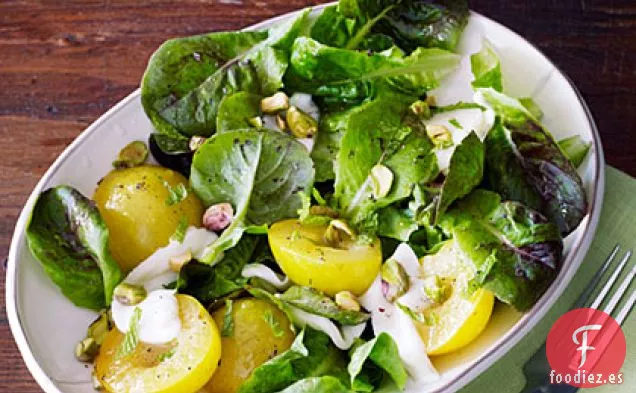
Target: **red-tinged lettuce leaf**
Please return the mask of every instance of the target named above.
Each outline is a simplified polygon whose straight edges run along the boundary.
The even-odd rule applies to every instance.
[[[501,202],[498,194],[484,190],[476,190],[458,204],[442,218],[441,224],[452,239],[454,246],[469,261],[475,266],[476,274],[473,283],[475,287],[483,287],[493,292],[498,299],[513,306],[521,312],[531,308],[554,280],[560,268],[563,245],[558,228],[545,217],[539,213],[518,202],[512,201]]]
[[[34,207],[31,218],[26,230],[28,245],[33,255],[41,264],[48,276],[61,290],[63,294],[77,306],[97,310],[102,309],[110,304],[114,288],[122,279],[121,270],[108,249],[109,231],[95,204],[72,187],[63,185],[44,191],[39,197]]]
[[[564,236],[571,233],[578,225],[587,213],[587,201],[582,181],[573,165],[563,153],[553,138],[529,112],[516,100],[490,89],[484,89],[480,92],[498,116],[498,121],[485,139],[486,151],[486,173],[489,185],[506,199],[518,201],[544,214],[557,225]]]

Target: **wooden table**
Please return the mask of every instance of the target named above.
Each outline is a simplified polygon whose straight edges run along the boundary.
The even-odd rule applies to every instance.
[[[15,221],[29,193],[49,165],[78,134],[95,119],[137,87],[149,56],[158,45],[167,38],[211,31],[236,29],[282,13],[322,2],[307,0],[183,0],[179,1],[81,0],[64,1],[46,0],[1,0],[0,6],[0,261],[5,260]],[[472,8],[514,29],[542,49],[578,86],[591,108],[601,133],[608,163],[636,176],[636,91],[636,3],[632,0],[565,0],[514,2],[502,0],[473,0]],[[26,369],[10,333],[4,306],[4,280],[0,284],[0,392],[42,392]]]

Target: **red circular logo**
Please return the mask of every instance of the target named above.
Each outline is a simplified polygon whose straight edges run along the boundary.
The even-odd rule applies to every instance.
[[[609,315],[599,310],[588,308],[582,308],[570,311],[559,318],[553,326],[549,333],[546,344],[547,357],[552,370],[550,375],[551,383],[560,384],[567,384],[581,388],[590,388],[599,386],[607,383],[614,384],[622,383],[623,376],[620,370],[624,362],[626,354],[626,344],[624,335],[618,323]]]

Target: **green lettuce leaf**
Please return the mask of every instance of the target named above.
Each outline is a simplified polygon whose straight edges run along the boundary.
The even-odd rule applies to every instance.
[[[239,389],[237,393],[272,393],[280,391],[299,381],[309,378],[330,375],[341,381],[346,381],[345,361],[341,352],[331,344],[329,337],[323,333],[314,330],[310,328],[306,328],[298,334],[289,350],[264,363],[255,369]],[[301,390],[290,390],[300,392]]]
[[[357,22],[354,18],[348,18],[340,13],[336,4],[335,6],[326,7],[316,20],[310,32],[310,37],[319,42],[328,46],[340,48],[345,48],[357,29],[358,29]]]
[[[480,52],[471,55],[471,64],[472,72],[475,78],[472,83],[473,87],[478,88],[492,88],[499,92],[503,92],[503,81],[500,62],[498,57],[491,44],[486,40],[484,40],[482,48]]]
[[[223,258],[213,266],[196,262],[190,262],[181,268],[177,282],[177,291],[193,296],[203,304],[208,304],[221,299],[231,294],[242,290],[247,281],[241,274],[243,267],[254,260],[260,243],[266,242],[262,237],[251,235],[244,235],[236,245],[224,253]]]
[[[354,348],[350,354],[351,359],[347,368],[350,378],[351,384],[354,389],[360,386],[364,387],[368,385],[368,381],[373,377],[377,377],[377,371],[372,368],[369,373],[368,363],[371,362],[386,373],[400,390],[404,389],[408,376],[400,358],[397,346],[391,337],[386,333],[381,333],[373,339]],[[365,371],[365,365],[368,367]],[[371,385],[372,389],[375,386]]]
[[[447,239],[444,234],[444,232],[437,226],[425,225],[413,233],[409,239],[408,243],[415,253],[420,258],[426,255],[437,253]]]
[[[401,115],[408,105],[398,97],[389,95],[377,99],[373,105],[368,107],[355,122],[349,121],[335,161],[335,188],[334,199],[338,206],[356,226],[371,218],[376,211],[410,196],[415,185],[425,183],[438,173],[437,163],[432,144],[422,129],[415,129],[405,126],[402,122]],[[390,191],[386,196],[378,199],[373,198],[369,177],[371,169],[377,164],[382,164],[392,171],[394,177]]]
[[[355,2],[345,0],[340,2],[338,6],[327,7],[317,19],[312,28],[310,37],[326,45],[339,48],[363,50],[368,50],[376,52],[380,52],[388,49],[394,46],[394,40],[389,36],[385,34],[373,32],[372,30],[375,24],[387,15],[386,14],[395,7],[395,4],[388,4],[375,15],[362,15],[358,10],[352,11],[345,9],[351,5],[358,7]]]
[[[378,211],[378,225],[377,234],[383,237],[387,237],[405,242],[407,242],[413,233],[418,230],[419,226],[415,219],[413,211],[409,209],[400,209],[394,206],[389,206]]]
[[[207,140],[205,144],[199,148],[194,156],[190,180],[193,189],[206,206],[224,202],[231,203],[234,209],[234,219],[218,239],[207,247],[202,262],[212,264],[216,262],[221,252],[234,246],[248,227],[269,224],[283,219],[297,216],[297,211],[302,205],[301,193],[309,191],[313,184],[314,173],[313,164],[304,146],[288,135],[277,131],[263,129],[261,130],[239,130],[217,134]]]
[[[321,377],[312,377],[300,380],[280,392],[281,393],[352,393],[352,391],[346,387],[340,379],[332,376],[325,376]]]
[[[351,311],[342,309],[329,297],[312,288],[296,286],[293,286],[279,296],[279,299],[295,307],[313,314],[319,315],[333,320],[343,325],[356,325],[366,321],[371,317],[368,313],[360,311]]]
[[[519,201],[531,208],[540,211],[558,225],[563,235],[569,234],[575,229],[587,213],[587,201],[582,181],[573,165],[563,153],[553,138],[519,101],[490,89],[480,89],[479,93],[498,115],[498,121],[485,139],[486,153],[486,176],[492,189],[498,192],[506,199]]]
[[[320,128],[312,154],[316,169],[316,181],[321,182],[335,179],[334,165],[338,155],[342,138],[348,130],[360,130],[374,127],[378,121],[389,124],[398,124],[401,120],[401,114],[414,99],[408,96],[384,91],[380,97],[346,109],[327,113],[321,120]],[[393,109],[400,112],[389,113],[389,109]],[[387,102],[392,105],[387,107]],[[388,119],[383,121],[384,117]]]
[[[385,34],[393,39],[403,50],[412,51],[419,47],[436,47],[448,50],[454,50],[468,21],[469,11],[467,0],[435,0],[431,1],[409,0],[396,1],[386,0],[341,0],[340,4],[342,12],[349,16],[357,16],[362,15],[363,20],[367,21],[377,18],[371,29],[372,32]],[[386,16],[381,15],[386,11]]]
[[[109,231],[97,208],[94,203],[70,186],[59,186],[43,191],[36,202],[29,222],[26,229],[27,242],[32,254],[40,263],[51,280],[61,289],[63,294],[77,306],[97,310],[103,309],[110,304],[114,289],[122,278],[122,273],[117,263],[113,258],[108,248]]]
[[[452,155],[447,176],[444,181],[436,202],[435,217],[434,222],[442,215],[454,201],[465,196],[477,186],[481,183],[483,177],[485,152],[483,143],[479,139],[473,130],[456,148]]]
[[[335,176],[333,168],[335,159],[340,146],[340,142],[346,130],[348,121],[357,113],[361,111],[367,104],[359,105],[345,111],[328,113],[322,116],[319,129],[311,155],[315,165],[316,173],[316,182],[322,182],[335,179]]]
[[[292,50],[290,75],[286,84],[289,88],[325,97],[327,100],[358,103],[373,96],[383,83],[393,90],[415,96],[419,96],[438,86],[441,80],[455,70],[459,63],[460,57],[453,53],[436,48],[421,48],[406,57],[395,51],[372,54],[326,46],[308,37],[299,37],[294,43]]]
[[[209,136],[215,131],[218,106],[224,96],[239,91],[245,91],[268,96],[282,87],[282,79],[288,65],[289,51],[292,42],[301,32],[306,22],[307,12],[303,12],[296,18],[282,23],[266,32],[239,32],[217,33],[166,41],[152,57],[142,80],[142,105],[158,132],[176,140],[184,140],[194,135]],[[162,149],[171,145],[164,144]]]
[[[412,0],[391,1],[387,0],[341,0],[338,5],[326,8],[316,21],[311,32],[312,38],[326,45],[342,48],[381,51],[396,43],[403,49],[410,52],[420,47],[436,47],[451,50],[455,48],[468,19],[469,13],[467,1],[463,0],[422,1]]]
[[[540,107],[534,100],[533,98],[529,97],[525,97],[523,98],[519,98],[519,102],[523,105],[534,118],[538,120],[541,120],[543,116],[543,112]]]
[[[584,141],[579,134],[574,136],[570,137],[559,141],[558,144],[562,151],[568,158],[574,167],[579,167],[587,155],[593,143]]]
[[[219,105],[216,121],[216,133],[225,132],[240,129],[250,128],[251,126],[248,120],[261,115],[260,107],[261,97],[260,95],[244,92],[238,92],[226,96],[222,99]]]
[[[397,119],[396,113],[400,113],[399,102],[394,98],[390,104],[387,100],[377,100],[378,116],[374,117],[374,110],[365,111],[364,121],[359,128],[354,122],[341,141],[341,147],[337,154],[336,166],[335,199],[355,225],[370,219],[373,213],[378,212],[378,234],[404,241],[421,225],[433,224],[454,201],[466,195],[482,181],[484,168],[484,146],[474,132],[470,133],[455,150],[451,159],[448,173],[440,188],[435,189],[435,196],[406,209],[401,210],[395,207],[387,208],[391,204],[410,197],[416,188],[432,180],[438,173],[437,161],[423,123],[414,122],[407,116],[404,121]],[[372,197],[368,179],[371,168],[378,163],[386,165],[395,175],[391,191],[388,195],[377,200]]]
[[[430,1],[408,0],[395,1],[387,0],[340,0],[338,7],[339,12],[327,18],[334,30],[328,30],[329,25],[327,21],[323,22],[325,26],[320,32],[337,30],[340,34],[331,34],[339,39],[331,43],[337,43],[350,49],[362,48],[367,49],[363,44],[373,36],[382,35],[397,43],[403,50],[412,51],[419,47],[437,47],[449,50],[454,49],[468,20],[469,12],[467,0],[444,0]],[[348,24],[337,25],[341,19],[347,20]]]
[[[210,135],[214,129],[214,124],[189,130],[180,124],[186,120],[168,118],[163,111],[196,91],[209,77],[222,70],[223,65],[248,53],[250,49],[267,38],[267,32],[220,32],[190,37],[168,40],[152,55],[141,83],[143,107],[156,130],[166,138],[171,139],[159,145],[163,151],[177,151],[178,148],[187,151],[187,141],[190,135]],[[170,140],[186,141],[180,145]]]

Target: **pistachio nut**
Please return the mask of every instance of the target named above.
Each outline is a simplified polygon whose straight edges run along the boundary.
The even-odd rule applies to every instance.
[[[109,313],[106,311],[102,311],[96,320],[92,322],[89,326],[87,330],[87,337],[92,338],[96,341],[98,345],[101,345],[106,335],[112,328],[112,323],[109,317]]]
[[[372,188],[372,192],[375,199],[383,198],[390,192],[393,182],[394,178],[394,174],[390,169],[383,165],[377,163],[371,170],[370,176]]]
[[[339,215],[338,212],[331,208],[327,206],[321,206],[315,205],[310,207],[309,211],[311,215],[325,216],[333,218],[338,218]]]
[[[440,125],[427,125],[426,130],[429,137],[435,146],[439,148],[445,148],[449,147],[453,145],[452,135],[450,131],[444,126]]]
[[[355,296],[351,292],[347,291],[342,291],[335,294],[335,303],[342,309],[348,311],[360,311],[360,305]]]
[[[234,212],[231,203],[220,203],[210,206],[205,212],[203,218],[203,226],[208,230],[216,232],[221,231],[230,225],[233,220],[233,216]]]
[[[75,351],[75,355],[78,360],[82,362],[92,362],[97,355],[99,351],[99,346],[95,340],[91,337],[87,337],[81,341],[76,345]]]
[[[261,117],[260,116],[256,116],[248,119],[248,124],[249,124],[254,127],[259,128],[263,127],[263,121]]]
[[[190,262],[193,258],[192,253],[190,249],[181,254],[176,256],[171,257],[169,260],[169,265],[170,269],[174,272],[179,273],[183,266]]]
[[[425,277],[423,285],[424,292],[428,299],[433,303],[438,305],[443,303],[451,296],[452,292],[452,285],[438,275]]]
[[[193,152],[197,151],[205,142],[207,138],[200,136],[192,136],[189,142],[189,149]]]
[[[120,151],[116,160],[112,162],[113,167],[118,169],[129,168],[141,165],[145,162],[148,156],[148,149],[145,143],[141,141],[133,141],[127,145]]]
[[[421,100],[417,100],[410,105],[409,110],[415,115],[420,118],[427,119],[431,119],[432,115],[430,107],[427,102]]]
[[[278,128],[282,131],[285,131],[287,128],[287,124],[285,120],[281,114],[277,114],[275,120],[276,118],[276,124]]]
[[[343,242],[348,239],[353,239],[356,237],[355,233],[348,224],[344,221],[337,219],[330,221],[330,222],[326,231],[325,230],[324,238],[325,242],[329,245],[336,248],[340,247]]]
[[[388,301],[392,302],[406,293],[409,288],[409,277],[401,264],[396,260],[391,258],[384,263],[381,269],[382,285],[382,291],[384,296]]]
[[[263,98],[260,103],[261,111],[267,114],[273,114],[289,109],[289,99],[287,95],[283,92],[278,92],[273,95],[269,97]]]
[[[313,118],[296,107],[292,106],[286,111],[286,118],[287,124],[293,135],[298,138],[303,138],[312,137],[318,130],[318,122]]]
[[[126,283],[121,283],[115,288],[114,292],[113,297],[120,303],[127,306],[131,306],[136,305],[142,302],[147,296],[147,291],[143,286]]]

